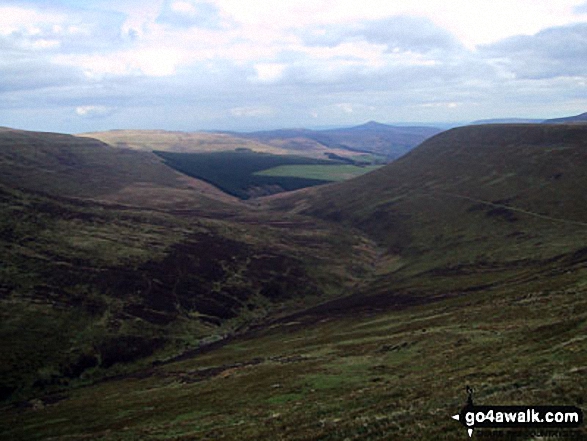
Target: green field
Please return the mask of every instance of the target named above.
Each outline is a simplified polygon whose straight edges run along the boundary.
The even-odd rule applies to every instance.
[[[154,152],[164,159],[166,164],[175,169],[190,176],[209,182],[227,193],[242,199],[285,191],[289,191],[311,186],[323,184],[331,180],[320,177],[313,178],[284,175],[274,176],[260,175],[256,172],[281,166],[300,166],[336,164],[336,162],[289,155],[276,155],[254,152],[247,149],[240,149],[233,151],[229,151],[205,153],[186,153]]]
[[[258,176],[294,177],[309,179],[315,179],[333,181],[343,181],[369,172],[380,168],[380,166],[358,166],[347,164],[342,165],[292,165],[280,166],[254,173]]]

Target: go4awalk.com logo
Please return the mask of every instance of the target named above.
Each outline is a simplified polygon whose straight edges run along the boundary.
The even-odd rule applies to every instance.
[[[468,436],[472,437],[475,429],[488,428],[497,429],[573,429],[579,427],[583,422],[583,414],[581,409],[573,406],[478,406],[473,403],[473,390],[467,386],[468,397],[467,404],[461,409],[460,413],[451,417],[460,422],[467,430]]]

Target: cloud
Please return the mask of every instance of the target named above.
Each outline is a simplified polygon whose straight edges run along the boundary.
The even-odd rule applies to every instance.
[[[433,51],[451,51],[461,47],[457,40],[447,31],[437,26],[428,19],[423,17],[401,16],[396,16],[378,20],[370,20],[359,22],[315,28],[306,33],[302,31],[301,36],[305,43],[311,45],[332,47],[348,42],[364,41],[372,44],[383,45],[388,52],[406,52],[427,53]]]
[[[573,9],[574,13],[579,14],[587,14],[587,2],[585,3],[577,6]]]
[[[269,116],[275,113],[274,109],[268,106],[253,106],[249,107],[239,107],[230,109],[230,114],[236,117],[256,118]]]
[[[111,115],[114,113],[115,109],[111,107],[99,105],[85,105],[76,107],[75,112],[78,116],[86,118],[103,118]]]
[[[249,77],[254,81],[265,83],[273,83],[279,81],[282,77],[287,65],[282,63],[260,63],[253,66],[256,72],[255,76]]]
[[[74,71],[54,64],[44,58],[38,59],[20,57],[12,53],[11,61],[7,63],[0,61],[0,93],[19,91],[38,91],[45,88],[69,85],[77,85],[82,84],[83,78]]]
[[[45,121],[59,121],[89,130],[95,125],[157,127],[187,130],[202,128],[231,128],[351,123],[374,119],[393,121],[453,118],[478,119],[505,112],[510,116],[543,108],[587,105],[587,23],[545,28],[544,23],[565,22],[567,13],[575,23],[587,6],[583,0],[564,0],[564,6],[543,0],[520,0],[516,15],[511,2],[497,0],[499,8],[470,0],[457,0],[451,4],[429,0],[375,3],[368,8],[357,2],[291,0],[286,2],[219,0],[154,0],[149,2],[102,0],[81,3],[68,0],[38,3],[32,0],[10,0],[0,7],[0,114],[12,122],[16,115],[37,115]],[[483,41],[495,41],[499,35],[511,35],[514,31],[535,33],[511,37],[483,46],[460,43],[480,40],[477,27],[483,25]],[[550,17],[542,13],[547,7],[559,12]],[[458,6],[461,14],[448,14]],[[482,17],[488,9],[492,20]],[[468,32],[476,38],[462,39]]]
[[[220,11],[217,6],[210,2],[189,0],[167,0],[160,14],[156,20],[157,23],[186,28],[195,27],[213,29],[220,29],[225,25],[225,21],[221,15]]]
[[[479,48],[480,52],[486,57],[491,59],[503,69],[508,70],[518,78],[535,79],[554,78],[562,76],[577,76],[584,77],[587,73],[587,23],[581,23],[566,26],[547,29],[531,36],[518,36],[509,38],[497,43]]]

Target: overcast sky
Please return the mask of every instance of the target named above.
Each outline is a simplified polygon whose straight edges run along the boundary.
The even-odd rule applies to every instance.
[[[461,121],[501,117],[551,118],[587,112],[587,2],[583,0],[268,0],[83,0],[19,1],[3,0],[0,6],[0,126],[73,133],[120,128],[146,128],[176,130],[246,130],[287,127],[346,126],[373,120],[387,123]]]

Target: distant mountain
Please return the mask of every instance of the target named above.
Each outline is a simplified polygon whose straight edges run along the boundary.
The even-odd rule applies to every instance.
[[[498,118],[496,119],[488,119],[478,120],[470,123],[469,125],[474,125],[495,124],[535,124],[543,122],[543,119],[516,118]]]
[[[544,121],[545,124],[580,124],[587,123],[587,112],[579,115],[562,118],[550,119]]]
[[[98,139],[114,147],[151,152],[160,151],[179,153],[207,153],[225,151],[233,151],[239,149],[246,149],[258,152],[279,155],[288,155],[292,154],[320,159],[333,155],[349,158],[357,154],[343,148],[331,147],[313,139],[313,131],[301,129],[293,129],[291,130],[278,130],[271,132],[260,132],[255,135],[231,132],[186,132],[155,130],[117,130],[80,134],[79,137],[89,137]]]
[[[336,148],[358,153],[366,153],[380,155],[389,160],[398,158],[428,138],[442,131],[438,128],[419,126],[394,126],[371,121],[365,124],[353,127],[323,130],[296,129],[255,132],[240,135],[266,143],[294,150],[305,150],[310,145],[320,144],[329,148]]]

